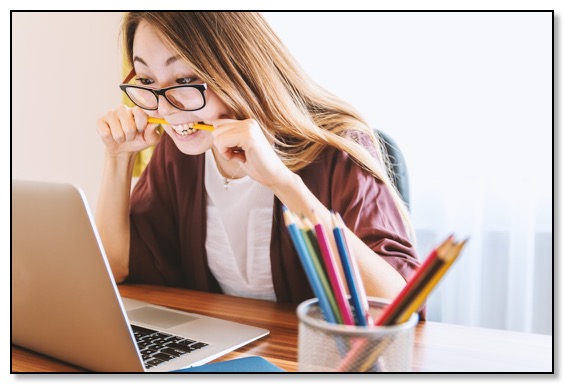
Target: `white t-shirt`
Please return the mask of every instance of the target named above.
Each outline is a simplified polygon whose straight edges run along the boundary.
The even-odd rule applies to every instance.
[[[227,190],[224,186],[225,178],[220,174],[211,149],[206,152],[205,171],[205,186],[207,193],[207,226],[206,249],[209,267],[225,294],[236,296],[276,301],[273,285],[270,258],[270,248],[274,195],[270,190],[247,176],[229,181]]]

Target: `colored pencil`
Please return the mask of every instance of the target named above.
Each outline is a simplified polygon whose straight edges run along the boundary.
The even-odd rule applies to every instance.
[[[318,299],[320,307],[326,321],[332,323],[336,323],[331,306],[319,279],[316,270],[305,243],[302,233],[296,224],[293,214],[284,205],[283,210],[283,217],[291,238],[303,267],[313,292]]]
[[[349,325],[355,325],[355,323],[346,294],[345,287],[340,274],[338,265],[329,242],[327,234],[323,225],[319,221],[317,215],[313,212],[314,223],[313,223],[317,237],[318,242],[324,263],[341,316],[344,324]]]
[[[350,251],[346,241],[346,237],[342,221],[338,213],[332,215],[333,223],[333,232],[344,272],[354,310],[355,324],[363,326],[371,325],[371,318],[368,311],[369,307],[364,288],[355,259]]]
[[[449,249],[453,241],[453,236],[450,236],[436,248],[432,251],[425,261],[410,278],[405,286],[391,303],[385,307],[383,311],[377,319],[376,325],[380,326],[385,325],[392,325],[396,323],[400,314],[414,297],[419,290],[421,290],[422,284],[426,278],[436,272],[445,261],[439,256]]]
[[[420,308],[427,297],[449,269],[459,255],[467,240],[453,244],[443,257],[444,263],[437,272],[426,278],[421,287],[415,296],[398,317],[397,323],[401,323],[407,321],[412,314]]]
[[[298,226],[301,230],[312,261],[316,271],[320,282],[329,302],[332,311],[337,324],[343,324],[343,320],[329,282],[327,276],[326,272],[321,259],[321,253],[317,238],[313,230],[313,226],[307,218],[303,217],[301,219],[297,219]]]
[[[426,274],[419,280],[419,284],[413,288],[416,293],[406,300],[402,300],[405,304],[397,316],[396,324],[400,324],[409,320],[412,314],[419,309],[434,288],[458,257],[467,240],[460,242],[454,242],[452,235],[436,249],[428,259],[432,256],[436,259],[441,260],[440,264],[430,262],[421,266],[421,268],[432,270],[432,272]],[[359,371],[364,372],[371,367],[384,349],[377,347],[360,366]],[[360,345],[355,349],[355,356],[348,358],[353,361],[356,355],[362,355],[363,351],[360,349],[364,346]],[[354,353],[352,348],[349,353]],[[439,265],[438,269],[435,265]]]
[[[284,220],[306,275],[319,304],[322,314],[327,322],[347,325],[372,326],[374,322],[369,311],[369,303],[355,258],[347,242],[346,226],[338,213],[332,213],[333,234],[338,254],[350,295],[350,305],[348,301],[344,284],[341,278],[337,258],[334,253],[326,232],[318,217],[313,213],[313,224],[306,217],[298,218],[283,205]],[[402,290],[391,303],[384,308],[377,320],[376,326],[388,326],[408,322],[413,313],[417,311],[457,258],[467,241],[457,242],[450,236],[433,250],[422,265],[413,273]],[[371,340],[367,338],[353,337],[349,339],[350,347],[348,353],[344,355],[347,343],[338,336],[336,341],[343,358],[336,368],[337,371],[365,371],[371,369],[384,351],[394,340],[394,335],[388,335],[379,340]]]
[[[361,338],[353,340],[353,342],[350,350],[334,371],[341,372],[350,372],[355,371],[365,372],[373,366],[376,360],[392,342],[394,337],[393,335],[385,335],[376,345],[370,346],[370,342],[368,338]],[[360,361],[359,357],[368,352],[369,354],[368,358]]]
[[[199,122],[194,124],[193,124],[192,128],[200,130],[214,131],[214,127],[212,125],[204,124]],[[157,124],[161,124],[172,125],[164,119],[160,118],[149,117],[148,120],[149,123]]]

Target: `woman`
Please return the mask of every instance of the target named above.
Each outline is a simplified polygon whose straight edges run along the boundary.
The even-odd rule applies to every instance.
[[[406,211],[386,172],[379,144],[373,133],[354,110],[307,78],[259,13],[131,12],[125,18],[123,29],[128,59],[133,69],[134,83],[122,87],[137,106],[130,108],[122,105],[97,121],[98,132],[106,147],[105,169],[96,215],[97,224],[116,281],[140,282],[176,286],[240,296],[297,303],[313,296],[282,218],[282,205],[313,220],[314,214],[327,228],[331,227],[331,210],[340,213],[347,227],[349,241],[356,258],[368,295],[392,299],[405,286],[405,280],[418,264],[409,236],[409,221]],[[157,143],[150,163],[130,195],[132,171],[135,153]],[[167,119],[162,138],[148,117]],[[192,129],[199,122],[214,126],[214,131]]]

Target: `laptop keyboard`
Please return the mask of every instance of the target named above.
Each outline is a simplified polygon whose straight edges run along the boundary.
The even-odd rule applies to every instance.
[[[206,347],[208,344],[194,340],[183,338],[163,332],[142,327],[131,324],[135,338],[146,368],[150,368],[183,355]]]

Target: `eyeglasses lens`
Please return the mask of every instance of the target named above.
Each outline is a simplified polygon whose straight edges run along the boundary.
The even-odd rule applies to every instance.
[[[131,99],[134,103],[142,108],[152,110],[157,108],[158,104],[157,96],[150,91],[138,88],[128,87],[127,90],[127,94]]]
[[[180,109],[187,110],[193,110],[200,109],[204,104],[204,99],[201,92],[198,89],[189,87],[181,87],[168,90],[165,94],[167,99],[171,104]]]

